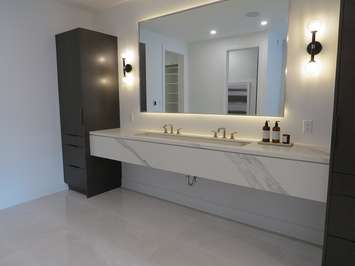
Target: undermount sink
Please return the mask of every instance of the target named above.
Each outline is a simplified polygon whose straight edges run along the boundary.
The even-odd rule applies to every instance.
[[[144,133],[139,133],[135,135],[138,136],[155,138],[159,138],[170,139],[187,141],[192,142],[201,142],[215,144],[231,145],[238,146],[244,146],[250,144],[251,142],[235,140],[227,139],[215,138],[204,136],[186,135],[182,135],[170,134],[154,132],[142,132]]]

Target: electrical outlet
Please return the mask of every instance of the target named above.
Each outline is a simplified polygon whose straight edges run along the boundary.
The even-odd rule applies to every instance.
[[[303,134],[312,134],[313,130],[313,120],[303,120]]]

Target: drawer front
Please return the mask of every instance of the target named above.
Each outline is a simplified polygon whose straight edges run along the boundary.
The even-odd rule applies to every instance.
[[[350,196],[355,197],[355,176],[336,173],[333,173],[332,179],[333,181],[332,188],[332,192],[333,194]]]
[[[63,160],[65,165],[71,165],[76,166],[81,168],[85,168],[86,167],[85,158],[85,152],[84,148],[78,147],[74,145],[63,145]]]
[[[355,199],[342,196],[333,196],[331,198],[329,216],[329,224],[328,226],[329,234],[350,240],[355,242]]]
[[[78,147],[84,147],[85,145],[85,139],[83,137],[74,135],[66,134],[64,135],[63,136],[63,145],[70,145]]]
[[[77,189],[81,191],[85,191],[86,187],[86,171],[76,166],[70,165],[65,165],[64,168],[64,178],[66,183],[71,187],[75,189]]]
[[[355,265],[355,243],[346,241],[341,239],[330,237],[328,237],[327,242],[327,247],[325,261],[325,266],[350,266]]]

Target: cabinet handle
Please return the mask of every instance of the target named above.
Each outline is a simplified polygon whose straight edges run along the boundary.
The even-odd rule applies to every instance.
[[[81,168],[75,165],[68,165],[69,167],[77,169],[79,169]]]
[[[74,134],[68,133],[70,134],[65,134],[66,136],[75,137],[82,137],[80,135]]]
[[[66,146],[76,148],[80,148],[80,146],[79,145],[71,144],[65,144]]]

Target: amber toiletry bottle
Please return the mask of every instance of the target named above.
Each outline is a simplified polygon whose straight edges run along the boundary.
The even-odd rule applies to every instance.
[[[262,141],[265,142],[270,142],[270,130],[269,121],[267,121],[266,120],[265,125],[263,128],[263,137]]]
[[[281,130],[279,126],[280,121],[276,121],[272,131],[272,143],[280,143],[280,138]]]

